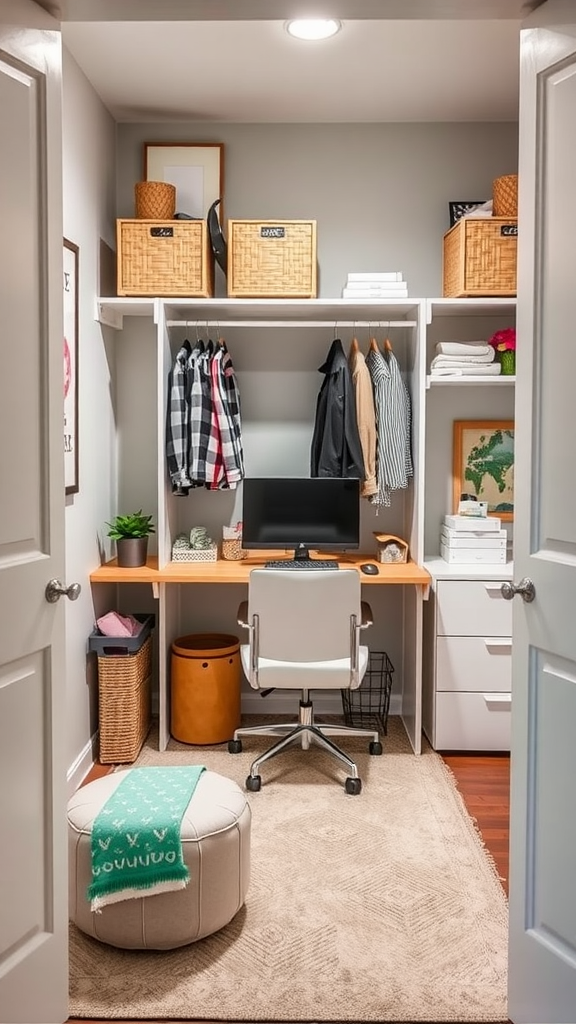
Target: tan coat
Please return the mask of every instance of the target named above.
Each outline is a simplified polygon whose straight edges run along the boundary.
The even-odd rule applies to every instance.
[[[376,475],[376,443],[377,437],[374,399],[371,378],[364,356],[358,347],[357,342],[353,340],[349,355],[349,365],[354,389],[356,404],[356,413],[365,471],[365,479],[361,488],[361,496],[369,497],[377,493],[378,489]]]

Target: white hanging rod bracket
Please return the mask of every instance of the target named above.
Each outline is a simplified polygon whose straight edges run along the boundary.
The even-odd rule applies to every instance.
[[[256,328],[287,327],[328,328],[332,329],[349,328],[405,328],[417,326],[417,322],[412,320],[401,320],[397,321],[385,320],[342,320],[338,319],[326,320],[230,320],[225,317],[220,320],[195,319],[189,320],[166,320],[166,327],[198,327],[211,328],[245,327]]]

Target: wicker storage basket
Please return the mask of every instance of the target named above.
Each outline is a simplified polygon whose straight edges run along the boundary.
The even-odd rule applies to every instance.
[[[206,221],[119,219],[117,223],[117,291],[119,296],[190,297],[213,297],[213,257],[209,244]]]
[[[517,217],[518,213],[518,174],[501,176],[493,181],[493,215],[499,217]]]
[[[213,545],[204,549],[198,549],[178,548],[173,546],[172,551],[172,561],[181,562],[216,562],[218,558],[218,549],[217,545]]]
[[[135,217],[143,219],[171,220],[174,216],[176,205],[176,189],[174,185],[165,182],[149,181],[135,183]]]
[[[137,757],[151,724],[151,687],[152,639],[149,635],[141,648],[134,654],[98,656],[99,710],[99,759],[102,764],[115,764],[132,763]]]
[[[464,218],[460,219],[443,237],[443,297],[468,297],[493,296],[508,297],[516,295],[517,239],[517,220],[513,218]]]
[[[227,291],[229,297],[282,298],[316,298],[317,285],[316,221],[308,220],[274,221],[270,220],[228,220],[228,256]]]

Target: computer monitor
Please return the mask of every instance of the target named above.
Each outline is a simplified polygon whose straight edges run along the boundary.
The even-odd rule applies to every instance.
[[[246,478],[243,483],[243,547],[257,549],[294,548],[294,558],[309,558],[309,549],[339,551],[358,548],[360,537],[360,480],[355,478],[269,478]]]

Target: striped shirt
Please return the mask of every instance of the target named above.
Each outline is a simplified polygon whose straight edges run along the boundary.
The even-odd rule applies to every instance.
[[[377,434],[376,467],[378,490],[371,500],[373,504],[389,507],[391,503],[391,492],[408,487],[408,480],[413,474],[410,433],[411,421],[410,397],[402,377],[398,363],[392,351],[387,351],[386,356],[371,346],[366,358],[374,392]]]

